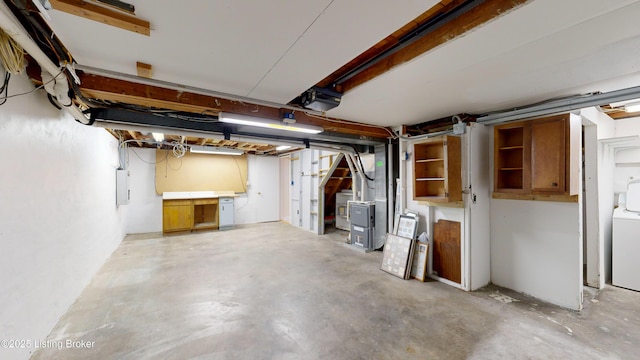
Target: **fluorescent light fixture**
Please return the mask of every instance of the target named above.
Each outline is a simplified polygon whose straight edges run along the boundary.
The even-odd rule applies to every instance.
[[[625,105],[624,108],[625,112],[629,113],[640,112],[640,103],[633,103],[635,104]]]
[[[245,154],[243,150],[225,148],[219,147],[207,146],[203,146],[192,145],[190,148],[190,152],[193,153],[214,154],[223,155],[240,155]]]
[[[311,134],[317,134],[323,131],[323,128],[317,126],[295,123],[285,123],[273,120],[255,117],[221,112],[219,115],[219,119],[221,122],[234,124],[268,128],[282,130],[300,132]]]
[[[162,142],[164,139],[164,134],[162,133],[152,132],[152,136],[155,141],[158,142]]]
[[[291,146],[286,145],[283,145],[276,147],[276,151],[281,151],[286,150],[291,148]]]

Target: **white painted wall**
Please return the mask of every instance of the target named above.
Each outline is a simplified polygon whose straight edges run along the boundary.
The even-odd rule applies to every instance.
[[[280,198],[279,175],[279,158],[276,156],[256,156],[250,155],[248,158],[248,178],[249,184],[246,194],[241,194],[235,200],[235,224],[248,224],[264,222],[279,221]]]
[[[0,334],[3,339],[19,339],[44,340],[56,323],[124,237],[124,219],[126,208],[115,208],[115,171],[118,166],[117,141],[103,129],[81,125],[51,106],[42,91],[31,94],[9,99],[0,109],[0,151],[3,155],[3,169],[0,173],[0,300]],[[9,90],[14,94],[31,90],[34,86],[23,76],[12,76]],[[0,348],[0,359],[28,359],[33,349],[11,350]]]
[[[543,201],[528,201],[497,199],[491,199],[491,279],[494,284],[522,292],[557,305],[577,310],[581,309],[582,304],[583,246],[582,197],[580,194],[578,203]],[[493,154],[493,136],[491,136],[490,153]]]
[[[618,120],[614,120],[615,128],[615,137],[624,137],[629,136],[640,135],[640,117],[631,118]],[[608,137],[613,137],[612,135]]]
[[[640,178],[640,148],[629,148],[617,149],[615,153],[615,164],[616,162],[614,177],[613,189],[615,196],[616,206],[618,203],[618,197],[619,193],[626,192],[626,183],[632,178]],[[624,137],[640,135],[640,118],[630,118],[630,119],[615,120],[615,133],[616,137]]]
[[[130,201],[127,206],[128,210],[126,225],[126,230],[127,234],[162,232],[162,196],[156,194],[155,185],[155,175],[156,149],[140,148],[128,148],[126,154],[127,168],[130,173]]]
[[[616,196],[616,204],[618,204],[618,195],[621,193],[625,193],[628,181],[632,179],[640,179],[640,148],[632,148],[630,149],[621,149],[615,152],[615,162],[614,187],[613,189]]]
[[[492,199],[491,208],[491,276],[494,284],[528,294],[549,302],[572,309],[581,309],[582,269],[581,211],[578,203]]]
[[[128,233],[139,233],[162,232],[162,196],[156,194],[155,185],[155,149],[129,148],[128,153],[128,168],[130,172],[130,178],[131,200],[128,206],[129,210],[126,229]],[[240,194],[235,198],[234,219],[235,224],[248,224],[273,221],[279,221],[279,158],[274,156],[260,156],[248,155],[248,179],[249,185],[245,194]]]
[[[592,125],[597,126],[597,138],[600,139],[611,138],[616,136],[616,126],[617,120],[615,123],[613,119],[595,107],[591,107],[589,108],[581,109],[580,114],[586,121]]]

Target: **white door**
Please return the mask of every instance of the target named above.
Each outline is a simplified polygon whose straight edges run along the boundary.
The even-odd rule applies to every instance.
[[[490,203],[491,199],[490,152],[490,127],[473,123],[468,128],[468,159],[467,163],[469,191],[465,196],[466,220],[468,228],[465,244],[467,257],[466,264],[467,286],[468,290],[475,290],[490,283]]]
[[[299,156],[299,152],[291,157],[290,178],[291,179],[290,186],[290,197],[291,201],[290,216],[290,223],[295,226],[300,227],[302,226],[302,219],[300,215],[301,186],[301,162]]]
[[[280,220],[291,224],[290,217],[290,206],[291,198],[290,200],[291,177],[291,160],[290,156],[284,156],[280,158],[280,176],[279,180],[280,192]]]

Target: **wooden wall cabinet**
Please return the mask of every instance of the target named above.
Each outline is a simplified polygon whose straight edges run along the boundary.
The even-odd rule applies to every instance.
[[[203,199],[189,199],[163,200],[163,233],[209,229],[218,229],[218,198],[205,198]]]
[[[579,161],[580,141],[579,137],[581,129],[579,118],[574,118],[569,114],[548,117],[496,126],[494,130],[494,198],[505,198],[537,200],[575,201],[578,190],[579,169],[576,165]]]
[[[441,202],[442,203],[462,201],[461,175],[461,141],[460,137],[451,135],[445,135],[420,142],[414,143],[413,162],[414,181],[413,196],[414,200],[419,201]]]

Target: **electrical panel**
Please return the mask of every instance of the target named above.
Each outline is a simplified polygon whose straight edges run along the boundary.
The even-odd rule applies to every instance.
[[[129,178],[129,170],[119,169],[116,172],[116,206],[123,205],[127,205],[130,199]]]

